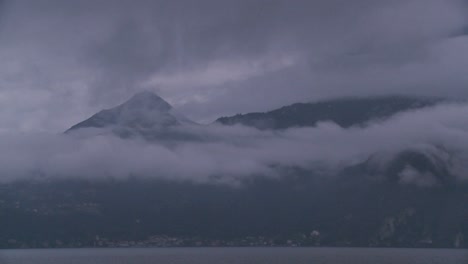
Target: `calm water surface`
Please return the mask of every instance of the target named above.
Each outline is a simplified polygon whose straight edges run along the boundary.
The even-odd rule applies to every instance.
[[[0,264],[90,264],[94,263],[103,264],[125,264],[129,263],[156,264],[180,264],[184,263],[205,264],[284,264],[288,263],[309,264],[405,264],[468,264],[468,251],[462,250],[432,249],[367,249],[345,248],[171,248],[167,249],[69,249],[47,250],[0,250]]]

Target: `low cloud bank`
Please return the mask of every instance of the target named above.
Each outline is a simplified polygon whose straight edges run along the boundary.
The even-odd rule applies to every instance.
[[[379,154],[388,157],[407,149],[424,149],[434,151],[439,147],[446,149],[450,155],[450,171],[461,180],[467,178],[468,150],[468,104],[452,104],[403,113],[389,120],[374,123],[364,127],[355,127],[344,129],[330,122],[325,122],[309,128],[294,128],[283,131],[263,131],[241,126],[231,126],[181,127],[184,131],[206,139],[201,141],[179,141],[169,144],[155,142],[149,143],[140,139],[124,139],[107,135],[79,138],[64,134],[27,133],[23,134],[0,134],[0,182],[7,182],[19,179],[42,178],[84,178],[91,179],[139,177],[157,177],[178,180],[188,180],[196,182],[209,182],[213,180],[230,183],[255,175],[278,176],[275,166],[295,166],[309,169],[324,168],[331,172],[365,161],[372,155]],[[408,172],[405,178],[418,183],[417,174]]]

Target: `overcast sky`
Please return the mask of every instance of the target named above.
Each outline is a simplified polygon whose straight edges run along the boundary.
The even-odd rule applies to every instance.
[[[260,0],[127,0],[0,0],[0,131],[39,131],[60,132],[100,110],[121,103],[137,91],[148,90],[154,91],[192,119],[201,122],[209,122],[220,116],[253,111],[263,111],[299,101],[310,101],[333,97],[406,93],[410,94],[446,96],[468,98],[468,2],[463,0]]]

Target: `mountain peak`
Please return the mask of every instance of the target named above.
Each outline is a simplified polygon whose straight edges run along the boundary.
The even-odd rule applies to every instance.
[[[152,92],[148,91],[142,91],[133,96],[125,102],[113,108],[102,110],[89,118],[71,127],[67,132],[83,128],[109,128],[120,131],[137,131],[159,129],[181,124],[184,123],[194,123],[176,112],[170,104],[160,97]]]
[[[138,93],[137,93],[131,97],[131,98],[121,105],[119,107],[135,109],[137,108],[151,110],[157,110],[161,111],[166,112],[172,109],[171,105],[163,99],[154,93],[150,91],[143,91]]]

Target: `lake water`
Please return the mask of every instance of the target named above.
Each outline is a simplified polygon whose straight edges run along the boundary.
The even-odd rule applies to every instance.
[[[462,250],[438,249],[372,249],[350,248],[163,248],[153,249],[73,249],[29,250],[0,250],[0,264],[94,264],[125,264],[129,263],[136,264],[180,264],[184,263],[203,264],[286,264],[292,263],[297,264],[394,264],[464,264],[468,263],[468,251]]]

